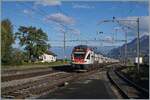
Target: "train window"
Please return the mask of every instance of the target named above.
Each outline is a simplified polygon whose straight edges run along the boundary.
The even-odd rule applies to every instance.
[[[87,57],[87,59],[90,59],[90,53]]]
[[[85,54],[74,54],[74,58],[84,58]]]

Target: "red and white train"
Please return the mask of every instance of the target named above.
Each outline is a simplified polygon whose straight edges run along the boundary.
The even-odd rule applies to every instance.
[[[106,57],[102,56],[104,55],[98,54],[91,49],[93,48],[91,48],[86,45],[79,45],[74,47],[71,55],[72,67],[76,69],[89,69],[98,65],[102,64],[119,62],[118,60]]]

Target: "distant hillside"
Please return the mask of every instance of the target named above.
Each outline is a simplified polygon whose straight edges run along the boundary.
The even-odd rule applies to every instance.
[[[140,40],[140,51],[141,55],[148,55],[149,53],[149,36],[147,35],[145,35],[141,37]],[[133,58],[136,57],[137,53],[136,51],[137,47],[137,40],[135,37],[135,39],[128,43],[127,46],[127,54],[129,58]],[[122,46],[117,48],[112,49],[107,55],[110,57],[117,58],[119,58],[120,54],[122,58],[124,55],[125,45]]]
[[[57,55],[57,58],[60,59],[64,58],[64,48],[59,46],[54,46],[49,50],[53,52]],[[72,46],[68,46],[67,48],[66,46],[66,52],[65,53],[67,58],[70,59],[71,54],[73,47]]]
[[[112,46],[104,46],[102,47],[91,47],[94,48],[95,52],[96,50],[97,52],[102,54],[105,55],[111,50],[116,47]],[[54,46],[49,50],[53,52],[58,56],[56,57],[60,59],[64,58],[63,55],[63,47],[55,46]],[[66,57],[70,59],[71,51],[72,53],[73,46],[69,46],[67,47],[66,48]]]
[[[97,47],[96,51],[104,55],[106,55],[113,49],[117,47],[115,46],[105,46],[101,47]]]

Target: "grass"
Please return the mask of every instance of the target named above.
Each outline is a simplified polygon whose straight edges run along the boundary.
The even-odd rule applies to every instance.
[[[6,66],[7,65],[2,65],[1,67],[2,71],[4,69],[24,69],[37,68],[44,68],[48,67],[57,66],[69,64],[69,62],[65,61],[67,62],[61,61],[58,61],[54,62],[49,62],[51,63],[46,62],[44,63],[40,62],[36,63],[38,62],[34,63],[25,63],[21,65],[8,65]]]
[[[124,69],[121,71],[127,74],[131,77],[135,79],[140,78],[149,78],[149,67],[143,67],[145,66],[142,67],[141,65],[140,69],[140,73],[138,73],[137,68],[137,66],[133,65],[135,66],[129,66],[125,69]]]

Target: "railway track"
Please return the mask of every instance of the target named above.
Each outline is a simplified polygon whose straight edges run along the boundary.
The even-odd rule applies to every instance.
[[[48,75],[37,80],[25,82],[26,83],[11,86],[5,87],[4,86],[1,90],[2,98],[11,98],[15,99],[19,98],[17,99],[32,98],[36,98],[46,93],[48,93],[60,87],[60,86],[64,86],[66,82],[73,82],[75,80],[86,77],[101,70],[104,70],[104,68],[94,68],[96,69],[91,69],[90,71],[82,73],[76,72],[70,72],[72,73],[66,72],[55,72]]]
[[[34,69],[36,68],[32,69],[18,70],[8,70],[2,71],[1,81],[3,82],[7,82],[8,81],[22,79],[31,77],[45,75],[51,73],[57,72],[57,70],[53,70],[53,68],[57,67],[56,68],[59,66],[55,66],[55,67],[48,68],[50,67],[44,68],[40,68]],[[62,67],[70,67],[70,65],[65,65]]]
[[[39,71],[45,69],[51,69],[55,67],[68,66],[70,66],[70,64],[66,64],[64,65],[50,66],[40,65],[36,65],[37,67],[33,68],[25,68],[21,69],[17,68],[13,69],[3,69],[1,70],[1,74],[9,74],[7,75],[19,73],[29,72],[33,72],[34,70]],[[34,66],[35,66],[35,65],[34,65]]]
[[[117,69],[113,68],[107,71],[107,76],[112,84],[115,86],[123,98],[130,99],[148,99],[149,97],[149,92],[145,90],[142,90],[141,87],[136,85],[136,87],[134,82],[132,82],[119,73]]]
[[[48,87],[52,87],[56,85],[53,84],[60,84],[60,82],[68,77],[70,77],[70,74],[68,73],[62,72],[58,72],[52,75],[51,74],[38,80],[32,81],[30,81],[26,83],[13,86],[9,86],[9,87],[2,88],[2,98],[21,98],[32,97],[32,96],[37,94],[39,92],[43,92],[42,89],[43,91],[44,87],[46,87],[45,90],[46,88],[49,89]]]
[[[45,70],[35,71],[26,73],[12,74],[8,75],[4,75],[1,77],[1,81],[4,82],[15,80],[27,78],[37,76],[45,75],[51,73],[52,73],[56,72],[50,69],[43,69]]]

